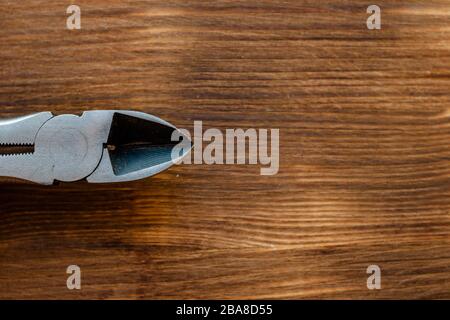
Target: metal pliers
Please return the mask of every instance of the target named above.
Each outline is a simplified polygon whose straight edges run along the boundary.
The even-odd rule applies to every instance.
[[[0,121],[0,176],[8,176],[48,185],[58,181],[68,182],[86,180],[91,183],[105,183],[135,180],[151,176],[166,169],[179,160],[189,151],[191,145],[190,140],[175,127],[162,119],[142,112],[115,110],[84,111],[80,116],[68,114],[54,116],[51,112],[42,112],[23,117]],[[189,148],[184,148],[174,157],[173,148],[181,139],[189,143]],[[178,133],[178,141],[173,141],[174,131]]]

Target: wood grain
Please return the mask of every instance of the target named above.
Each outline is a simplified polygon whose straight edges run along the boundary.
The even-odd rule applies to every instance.
[[[376,1],[382,9],[382,30],[368,31],[366,25],[368,1],[353,0],[321,1],[304,0],[218,1],[184,0],[147,1],[85,0],[75,1],[82,9],[82,29],[69,31],[65,26],[67,1],[3,0],[0,10],[0,118],[47,110],[57,113],[76,113],[92,109],[134,109],[154,114],[180,127],[192,129],[194,120],[202,120],[205,128],[280,128],[280,173],[274,176],[259,176],[259,165],[179,165],[151,179],[114,185],[63,184],[50,187],[4,182],[0,184],[0,298],[90,299],[241,298],[450,298],[450,2],[443,0],[421,1]],[[82,290],[70,292],[66,287],[66,268],[71,263],[82,268]],[[366,267],[374,263],[382,268],[382,290],[366,289]]]

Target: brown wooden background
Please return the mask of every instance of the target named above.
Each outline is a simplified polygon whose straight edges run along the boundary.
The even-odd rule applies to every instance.
[[[302,0],[219,1],[187,0],[129,1],[102,0],[90,1],[1,0],[0,13],[0,118],[47,110],[62,113],[105,108],[134,109],[152,113],[180,127],[191,129],[194,120],[203,120],[205,128],[280,128],[281,166],[278,176],[259,176],[259,166],[177,166],[153,178],[136,182],[111,185],[66,184],[50,187],[4,182],[0,184],[0,298],[353,298],[450,298],[450,1],[375,1],[382,9],[382,30],[369,31],[366,27],[366,9],[373,1],[324,1]],[[82,7],[82,31],[66,31],[66,7],[74,2]],[[382,290],[370,292],[366,287],[366,267],[376,263],[382,268]],[[71,263],[82,268],[82,291],[69,291],[66,287],[66,268]]]

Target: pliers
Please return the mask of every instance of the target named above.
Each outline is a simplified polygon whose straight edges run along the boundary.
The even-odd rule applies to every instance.
[[[104,183],[136,180],[154,175],[166,169],[186,155],[191,147],[190,140],[171,124],[157,117],[142,112],[117,110],[84,111],[80,116],[70,114],[54,115],[50,112],[42,112],[18,118],[0,121],[0,176],[14,177],[46,185],[52,184],[56,181],[68,182],[86,180],[90,183]],[[180,138],[189,144],[189,148],[183,148],[175,157],[172,152],[175,145],[179,144]],[[173,132],[177,132],[178,140],[173,142]]]

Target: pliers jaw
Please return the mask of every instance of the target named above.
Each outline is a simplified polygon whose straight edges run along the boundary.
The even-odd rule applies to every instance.
[[[192,144],[188,137],[182,135],[176,127],[169,123],[157,117],[145,113],[133,111],[110,111],[109,132],[106,142],[103,145],[103,151],[101,159],[97,167],[86,179],[89,183],[104,183],[129,181],[141,179],[152,176],[168,168],[185,156],[190,151]],[[183,137],[185,147],[182,153],[175,156],[172,151],[178,140],[173,139],[175,131],[179,133],[178,135]]]
[[[81,116],[71,115],[62,115],[54,116],[48,112],[41,113],[8,121],[0,122],[0,143],[7,144],[32,144],[34,148],[33,154],[19,155],[3,155],[0,159],[0,176],[11,176],[43,184],[51,184],[55,181],[62,181],[67,182],[83,180],[93,183],[104,183],[136,180],[151,176],[165,170],[188,153],[191,146],[190,140],[185,136],[179,134],[183,139],[184,145],[188,144],[188,148],[182,149],[182,153],[174,157],[171,149],[179,142],[173,140],[173,132],[179,130],[166,121],[151,115],[134,111],[110,110],[101,110],[97,111],[86,111]]]

